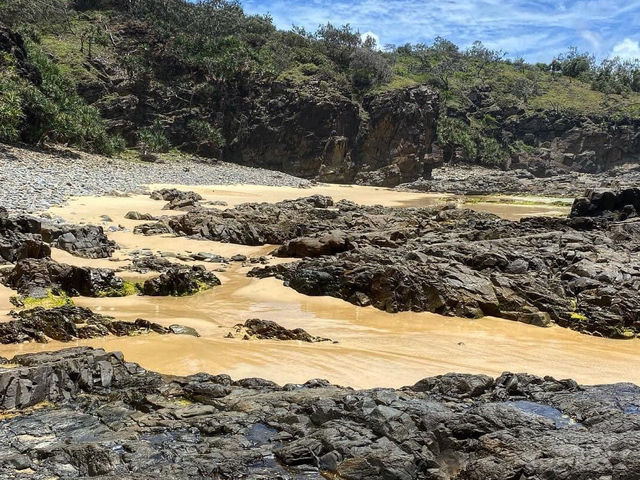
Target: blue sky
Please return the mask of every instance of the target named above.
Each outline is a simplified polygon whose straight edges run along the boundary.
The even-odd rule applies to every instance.
[[[540,1],[506,0],[304,0],[296,1],[274,0],[242,0],[245,11],[251,13],[270,14],[279,28],[288,29],[294,24],[313,30],[319,25],[329,21],[335,24],[349,23],[361,32],[372,34],[382,45],[424,42],[428,43],[436,36],[442,36],[462,46],[467,46],[477,39],[489,47],[506,51],[511,58],[522,56],[530,62],[550,60],[569,46],[575,46],[593,53],[600,59],[615,55],[627,58],[640,57],[640,0],[544,0]]]

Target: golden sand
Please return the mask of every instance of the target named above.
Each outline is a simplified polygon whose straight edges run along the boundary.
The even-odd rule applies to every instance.
[[[362,308],[331,297],[310,297],[299,294],[275,279],[257,279],[245,277],[250,268],[236,263],[217,273],[224,285],[191,297],[178,298],[133,296],[124,298],[77,298],[75,303],[124,320],[143,318],[166,325],[177,323],[197,328],[202,337],[151,335],[121,338],[112,337],[76,342],[72,345],[87,345],[122,351],[127,359],[162,373],[189,374],[201,371],[230,374],[235,378],[254,376],[271,379],[281,384],[321,377],[336,383],[359,388],[377,386],[397,387],[413,383],[424,377],[453,371],[497,375],[506,370],[574,379],[587,384],[629,381],[640,384],[640,371],[628,367],[637,363],[640,340],[621,341],[586,336],[560,327],[541,328],[490,317],[474,320],[411,312],[391,314],[370,307]],[[331,195],[336,200],[346,198],[361,203],[397,206],[435,203],[442,200],[441,196],[362,187],[321,186],[309,189],[246,186],[180,187],[200,192],[207,200],[225,200],[230,206],[247,201],[276,201],[318,193]],[[57,250],[53,254],[55,260],[82,265],[117,268],[128,264],[128,251],[139,248],[178,253],[207,252],[228,256],[240,253],[253,257],[268,254],[274,246],[253,247],[162,236],[146,237],[128,232],[116,232],[109,235],[123,248],[114,256],[121,261],[81,259]],[[156,215],[172,213],[160,210],[165,202],[154,201],[145,196],[128,197],[78,198],[51,212],[73,222],[100,223],[100,215],[109,215],[116,224],[130,229],[142,222],[123,219],[129,209]],[[224,338],[232,326],[250,318],[273,320],[288,328],[302,327],[314,335],[332,338],[340,343],[303,344],[299,342],[253,341]],[[0,355],[9,357],[18,353],[64,348],[71,345],[52,342],[44,345],[32,344],[0,346]],[[10,290],[0,288],[0,311],[8,311]],[[510,206],[491,204],[509,210],[511,215],[518,216]],[[125,278],[144,278],[123,271]],[[219,264],[205,264],[210,268],[218,268]],[[533,207],[559,209],[552,206]]]

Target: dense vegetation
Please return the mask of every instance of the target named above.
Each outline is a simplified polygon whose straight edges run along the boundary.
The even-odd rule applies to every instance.
[[[572,48],[549,64],[528,64],[521,59],[508,59],[504,52],[488,49],[479,42],[464,50],[439,37],[430,45],[379,46],[349,26],[321,25],[314,33],[295,27],[289,31],[277,30],[268,16],[245,15],[239,2],[232,0],[201,0],[192,4],[182,0],[0,0],[0,21],[24,36],[30,62],[39,71],[42,81],[36,84],[20,75],[10,54],[0,58],[0,135],[1,141],[60,142],[110,154],[124,147],[124,140],[108,133],[97,107],[120,95],[118,86],[94,99],[84,86],[103,78],[107,70],[122,76],[128,85],[160,85],[174,97],[184,99],[195,109],[201,108],[201,100],[221,85],[243,83],[248,78],[303,87],[312,81],[327,92],[336,92],[354,99],[415,84],[428,83],[441,91],[443,117],[438,130],[441,143],[461,149],[468,160],[486,164],[503,164],[509,152],[496,133],[495,119],[490,113],[469,111],[469,93],[475,90],[490,91],[499,109],[517,108],[524,112],[551,111],[610,118],[640,118],[640,63],[611,58],[597,64],[592,56]],[[205,143],[214,148],[222,148],[229,140],[221,131],[221,121],[212,112],[203,110],[187,123],[189,134],[198,145]],[[137,142],[126,141],[148,151],[167,151],[172,147],[160,118],[141,116],[138,120]]]

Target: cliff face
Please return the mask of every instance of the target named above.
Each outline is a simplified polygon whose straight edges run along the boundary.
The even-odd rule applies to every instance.
[[[353,182],[389,186],[394,186],[430,173],[432,166],[442,160],[431,155],[438,111],[438,95],[426,86],[408,88],[367,98],[362,106],[343,95],[323,92],[320,88],[291,89],[281,85],[273,85],[249,105],[249,112],[245,115],[236,116],[236,120],[228,129],[228,135],[234,130],[241,132],[222,154],[225,160],[281,170],[305,177],[332,182]]]
[[[619,123],[606,118],[592,118],[584,116],[571,116],[553,112],[539,112],[532,116],[510,118],[505,120],[503,128],[513,139],[522,141],[526,144],[536,148],[534,155],[548,166],[589,173],[599,173],[623,163],[640,161],[640,121],[626,120]]]

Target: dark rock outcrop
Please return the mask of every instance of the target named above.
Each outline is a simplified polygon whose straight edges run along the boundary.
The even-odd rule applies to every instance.
[[[291,329],[287,329],[273,321],[257,319],[249,319],[243,324],[237,324],[234,328],[234,333],[229,332],[228,338],[233,338],[237,335],[248,341],[253,338],[261,340],[266,339],[285,340],[295,340],[309,343],[313,343],[331,341],[331,339],[313,336],[301,328]]]
[[[59,248],[80,257],[89,258],[108,258],[112,256],[117,247],[116,243],[108,238],[101,226],[85,225],[87,226],[65,225],[48,224],[42,227],[41,232],[43,239],[54,247]]]
[[[572,217],[610,217],[616,220],[624,220],[628,218],[637,217],[640,213],[640,188],[630,188],[618,191],[607,190],[601,191],[588,191],[584,197],[576,199],[573,204],[570,215]]]
[[[155,296],[180,296],[191,295],[210,288],[221,285],[220,280],[211,272],[207,271],[205,267],[201,266],[184,267],[181,266],[177,267],[172,267],[158,277],[145,281],[142,287],[142,291],[144,295]]]
[[[369,116],[369,121],[355,157],[360,166],[356,179],[357,183],[392,187],[419,178],[430,178],[432,169],[443,162],[442,154],[434,153],[432,146],[436,138],[436,121],[438,114],[438,94],[429,87],[419,86],[367,97],[362,105]]]
[[[51,259],[27,259],[19,261],[13,269],[4,277],[4,284],[26,296],[38,298],[46,296],[50,290],[61,291],[70,296],[82,295],[91,297],[108,296],[121,296],[125,294],[123,280],[116,276],[113,270],[87,267],[81,267],[58,263]]]
[[[40,221],[32,217],[26,216],[18,216],[10,217],[4,207],[0,207],[0,263],[8,262],[13,263],[26,258],[45,258],[51,255],[50,247],[44,242],[40,234],[41,230],[41,225]]]
[[[122,355],[87,348],[76,348],[53,353],[20,355],[10,360],[12,366],[0,369],[0,410],[17,409],[0,421],[0,475],[9,478],[79,478],[94,476],[107,480],[126,477],[145,479],[161,477],[183,480],[201,476],[224,479],[324,478],[409,480],[457,478],[471,480],[580,480],[588,478],[635,479],[640,463],[635,452],[640,449],[640,388],[627,384],[581,387],[573,381],[506,373],[495,379],[483,376],[452,374],[429,378],[400,390],[385,388],[358,390],[334,386],[324,380],[312,380],[302,385],[279,386],[270,381],[253,378],[234,382],[228,375],[199,374],[186,377],[161,377],[124,360]],[[40,405],[27,414],[23,409]]]
[[[156,256],[141,256],[133,259],[131,267],[131,270],[139,273],[158,272],[164,272],[172,268],[179,268],[180,264],[171,261],[165,258]]]
[[[74,340],[101,337],[109,335],[122,336],[136,335],[152,331],[160,334],[175,333],[158,324],[139,319],[134,322],[117,321],[113,318],[97,314],[86,308],[71,306],[64,306],[50,309],[38,308],[11,313],[15,320],[0,323],[0,344],[12,344],[33,341],[41,343],[47,343],[48,339],[64,342],[69,342]]]

